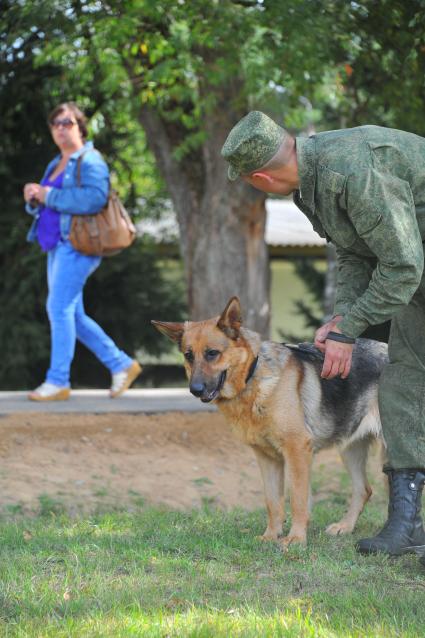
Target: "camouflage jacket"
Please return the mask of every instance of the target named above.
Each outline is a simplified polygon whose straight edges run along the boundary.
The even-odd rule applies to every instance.
[[[377,324],[392,318],[402,307],[409,303],[420,283],[424,264],[423,240],[425,236],[425,139],[410,133],[376,126],[364,126],[356,128],[319,133],[311,138],[296,138],[300,189],[294,193],[294,202],[310,220],[318,233],[336,246],[338,267],[335,313],[344,317],[339,326],[346,335],[357,337],[370,325]]]

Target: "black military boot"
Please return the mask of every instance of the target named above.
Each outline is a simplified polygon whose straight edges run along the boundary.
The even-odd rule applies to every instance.
[[[410,553],[425,554],[425,533],[420,513],[422,492],[425,481],[425,472],[413,469],[404,470],[386,470],[389,481],[389,496],[388,519],[383,528],[375,537],[363,539],[357,542],[356,548],[360,553],[367,554],[382,552],[394,556]]]

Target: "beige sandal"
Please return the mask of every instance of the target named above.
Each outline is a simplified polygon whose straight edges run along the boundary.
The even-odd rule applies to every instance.
[[[45,382],[42,384],[33,391],[29,393],[28,398],[33,401],[56,401],[67,400],[70,395],[70,388],[58,386],[49,382]]]
[[[119,396],[124,393],[141,373],[142,372],[142,368],[138,362],[134,360],[130,367],[124,370],[119,372],[112,375],[112,383],[110,389],[110,397],[115,398]]]

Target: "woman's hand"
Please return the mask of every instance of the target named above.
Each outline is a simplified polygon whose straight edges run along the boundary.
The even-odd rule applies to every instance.
[[[27,203],[30,203],[32,199],[38,200],[36,201],[44,204],[47,193],[49,189],[46,187],[44,187],[37,183],[27,183],[24,187],[24,198]]]
[[[24,192],[24,198],[27,203],[28,203],[33,199],[35,199],[36,188],[37,184],[31,183],[27,183],[26,185],[25,183],[23,194]]]

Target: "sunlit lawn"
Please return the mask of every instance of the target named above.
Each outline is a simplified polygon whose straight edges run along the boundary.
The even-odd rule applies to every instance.
[[[353,537],[329,538],[322,530],[343,511],[343,499],[337,494],[315,507],[308,549],[293,548],[284,555],[276,545],[261,542],[256,538],[264,529],[264,512],[220,511],[211,509],[183,512],[141,506],[131,512],[116,511],[75,519],[49,512],[48,501],[43,504],[43,514],[35,518],[4,518],[0,525],[1,545],[0,636],[63,637],[179,636],[186,637],[273,636],[409,637],[425,635],[425,574],[414,556],[391,560],[381,557],[361,557],[353,550]],[[383,499],[362,516],[356,537],[370,533],[383,518]]]

